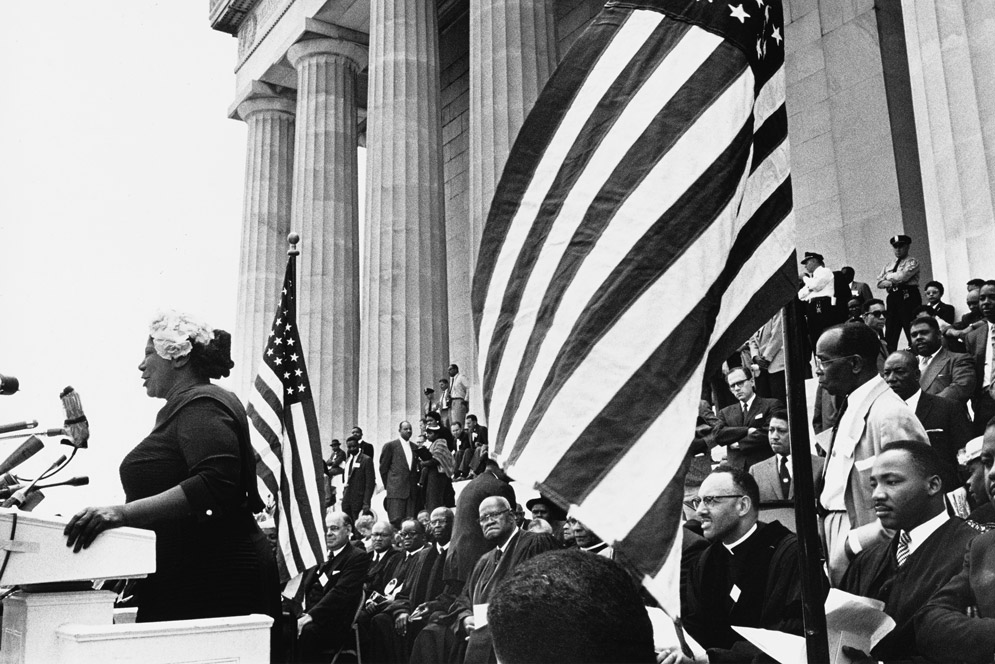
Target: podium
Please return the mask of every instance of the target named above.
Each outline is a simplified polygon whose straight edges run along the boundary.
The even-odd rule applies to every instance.
[[[172,662],[268,662],[272,618],[260,615],[134,624],[114,624],[114,593],[84,589],[94,580],[144,577],[155,571],[155,533],[127,527],[102,532],[88,548],[75,554],[67,545],[63,532],[67,519],[0,508],[0,586],[21,588],[3,601],[2,638],[0,642],[0,664],[27,664],[57,662],[115,662],[138,661],[148,664]]]

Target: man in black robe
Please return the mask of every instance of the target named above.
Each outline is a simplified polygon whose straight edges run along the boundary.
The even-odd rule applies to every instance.
[[[778,522],[758,523],[759,490],[752,476],[741,469],[723,465],[714,470],[702,483],[698,496],[692,502],[701,521],[703,535],[710,543],[692,568],[683,612],[685,629],[714,657],[721,657],[723,661],[739,661],[736,654],[740,652],[742,661],[751,661],[758,651],[747,644],[731,627],[736,625],[777,630],[799,635],[803,633],[800,571],[797,537]]]
[[[364,586],[368,597],[374,591],[382,594],[387,582],[393,575],[394,569],[399,561],[398,556],[403,555],[400,550],[393,548],[394,528],[389,521],[381,521],[374,524],[371,534],[372,550],[368,553],[369,563],[366,580]]]
[[[556,548],[556,541],[549,535],[522,531],[516,526],[512,504],[505,497],[493,496],[481,502],[478,511],[478,520],[484,536],[494,547],[479,559],[459,596],[453,603],[446,618],[438,622],[427,625],[418,636],[414,643],[410,660],[411,664],[422,662],[462,661],[466,664],[496,662],[488,626],[477,624],[494,588],[521,563],[539,554]],[[464,644],[466,648],[465,657],[460,656],[459,651]]]
[[[922,442],[906,441],[887,444],[875,460],[871,477],[875,513],[885,528],[898,531],[890,540],[879,542],[861,552],[851,563],[841,582],[841,590],[885,602],[885,612],[895,620],[897,626],[875,646],[870,656],[877,660],[907,659],[917,656],[914,616],[930,597],[962,569],[965,548],[979,533],[961,519],[947,515],[941,478],[941,461],[933,448]]]

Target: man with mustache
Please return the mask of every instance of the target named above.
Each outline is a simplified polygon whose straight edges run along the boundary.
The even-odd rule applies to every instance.
[[[961,570],[964,550],[980,532],[957,517],[949,517],[945,508],[940,459],[930,445],[915,441],[902,441],[888,444],[875,460],[870,481],[875,514],[885,527],[896,532],[890,540],[877,543],[862,551],[851,563],[840,585],[843,591],[885,602],[885,612],[895,620],[897,626],[879,642],[870,654],[876,660],[908,659],[922,654],[916,648],[915,614],[931,596]]]

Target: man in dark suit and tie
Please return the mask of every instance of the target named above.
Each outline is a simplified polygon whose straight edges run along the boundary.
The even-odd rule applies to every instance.
[[[925,606],[916,616],[916,634],[920,653],[934,661],[991,662],[995,656],[995,566],[995,531],[989,531],[975,538],[966,552],[963,568],[927,602]],[[995,457],[995,426],[985,429],[981,455],[989,494],[993,491],[995,479],[993,464]]]
[[[372,496],[375,488],[375,476],[372,459],[368,455],[361,453],[359,445],[361,436],[351,435],[347,440],[347,457],[343,465],[344,471],[344,485],[341,505],[344,512],[349,515],[351,520],[355,520],[361,510],[370,508]]]
[[[381,453],[379,465],[381,479],[386,491],[384,506],[389,521],[398,528],[403,519],[415,516],[417,483],[418,479],[415,460],[415,445],[411,443],[412,427],[408,421],[402,421],[399,426],[399,438],[392,440],[385,445]]]
[[[774,455],[769,443],[767,433],[771,413],[775,410],[785,408],[784,404],[777,400],[757,397],[752,374],[748,368],[738,367],[729,371],[726,377],[727,384],[739,402],[720,410],[718,414],[719,422],[713,432],[715,443],[727,447],[726,464],[745,470],[756,463]]]
[[[917,359],[905,350],[890,354],[886,361],[883,376],[889,387],[911,407],[926,431],[932,446],[939,457],[941,464],[940,476],[946,490],[951,491],[961,485],[958,473],[958,453],[971,437],[971,429],[964,406],[955,401],[926,393],[921,390]]]
[[[977,381],[975,369],[970,356],[962,353],[956,353],[942,347],[939,323],[932,317],[921,317],[912,323],[910,333],[912,341],[911,348],[916,354],[920,370],[920,385],[925,393],[955,400],[965,405],[974,393]]]
[[[860,552],[850,564],[840,584],[842,590],[856,595],[884,601],[884,611],[896,621],[896,627],[876,644],[871,654],[874,660],[912,660],[923,654],[916,649],[916,627],[913,617],[930,597],[961,570],[965,548],[979,533],[958,517],[950,517],[946,512],[939,460],[931,446],[920,441],[891,442],[876,456],[871,473],[875,511],[882,525],[896,533],[893,537],[873,544]],[[955,659],[945,655],[939,661]]]
[[[369,559],[365,552],[349,543],[353,521],[345,512],[332,512],[327,517],[326,543],[328,550],[327,562],[311,571],[302,582],[305,590],[304,612],[298,620],[297,662],[329,662],[335,651],[348,641],[351,632],[350,628],[361,598]]]
[[[794,486],[790,444],[790,437],[787,410],[780,409],[771,413],[768,431],[769,443],[775,455],[750,467],[749,472],[755,479],[759,488],[761,505],[768,503],[775,503],[794,500]],[[820,476],[823,464],[822,458],[810,454],[813,478]]]
[[[995,281],[989,279],[979,290],[979,307],[984,320],[964,337],[967,352],[973,359],[977,377],[977,382],[971,405],[974,412],[974,427],[976,435],[982,435],[987,423],[995,414],[995,398],[993,398],[993,380],[995,380],[995,354],[993,334],[995,327]]]

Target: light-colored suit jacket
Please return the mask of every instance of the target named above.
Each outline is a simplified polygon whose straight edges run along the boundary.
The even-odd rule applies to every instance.
[[[757,482],[760,492],[760,503],[779,502],[784,500],[778,466],[780,458],[776,455],[750,467],[749,471]],[[820,477],[824,461],[819,456],[811,456],[812,472],[812,478]],[[794,500],[795,483],[793,477],[789,487],[788,500]]]
[[[959,353],[955,353],[945,348],[940,348],[936,355],[925,368],[920,377],[920,385],[924,392],[937,396],[952,399],[964,404],[974,395],[977,379],[974,364],[970,355]]]

